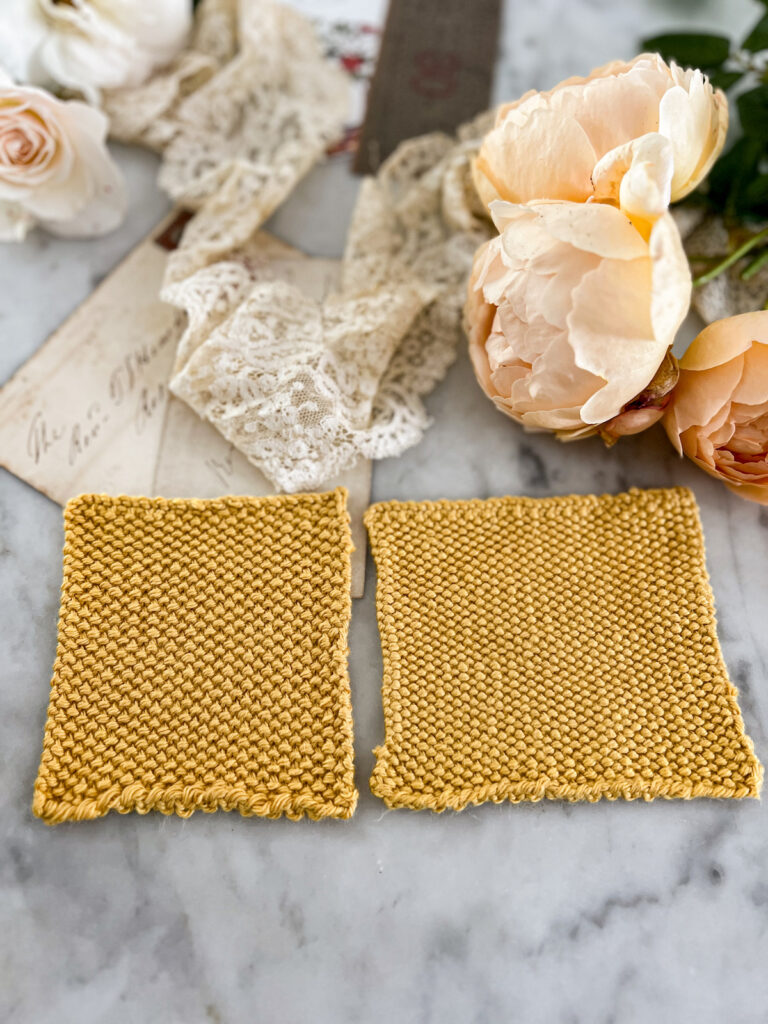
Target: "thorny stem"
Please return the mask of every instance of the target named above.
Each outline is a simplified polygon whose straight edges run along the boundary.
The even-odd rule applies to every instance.
[[[694,279],[693,283],[694,287],[700,287],[717,277],[753,249],[768,239],[768,226],[755,235],[720,262],[700,276]]]

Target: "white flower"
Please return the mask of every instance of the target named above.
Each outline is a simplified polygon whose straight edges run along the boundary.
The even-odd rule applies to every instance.
[[[17,81],[42,85],[54,83],[80,92],[91,102],[99,102],[100,90],[141,85],[154,69],[169,63],[185,43],[191,24],[191,0],[2,0],[0,7],[0,61]]]
[[[122,179],[106,148],[107,118],[100,112],[78,101],[60,101],[42,89],[14,85],[6,74],[0,70],[0,240],[21,240],[36,222],[55,234],[74,237],[103,234],[115,228],[123,219],[126,203]]]

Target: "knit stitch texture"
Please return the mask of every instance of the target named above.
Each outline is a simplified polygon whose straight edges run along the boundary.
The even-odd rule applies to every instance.
[[[371,789],[391,807],[459,809],[486,801],[627,799],[663,797],[757,797],[763,774],[745,730],[717,639],[713,599],[706,570],[703,538],[695,500],[685,488],[601,496],[389,503],[373,505],[365,515],[378,572],[377,607],[384,662],[385,744],[378,749]]]
[[[69,501],[65,511],[64,569],[58,643],[41,764],[35,787],[33,812],[48,823],[96,818],[111,810],[190,815],[193,811],[238,810],[242,815],[349,818],[355,809],[351,712],[347,665],[347,632],[350,613],[350,534],[344,489],[324,494],[208,500],[157,499],[84,495]]]

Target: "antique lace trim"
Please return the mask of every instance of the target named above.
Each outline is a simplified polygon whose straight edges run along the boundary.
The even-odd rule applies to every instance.
[[[158,183],[178,203],[197,212],[169,266],[169,279],[181,280],[246,241],[271,214],[342,131],[348,104],[348,79],[339,67],[323,57],[313,28],[298,12],[268,0],[204,0],[198,11],[192,45],[178,56],[173,64],[139,88],[109,92],[104,100],[114,136],[127,141],[138,141],[164,152]]]
[[[467,275],[475,249],[491,231],[471,185],[469,163],[492,119],[490,115],[461,130],[457,141],[438,133],[407,141],[361,189],[348,240],[338,293],[325,298],[307,295],[289,281],[275,280],[254,233],[341,132],[347,108],[348,84],[343,71],[323,57],[312,27],[300,14],[270,0],[204,0],[198,8],[190,47],[140,88],[108,92],[104,98],[114,136],[162,150],[161,184],[177,202],[196,211],[177,249],[169,255],[162,297],[188,313],[188,326],[180,342],[171,389],[210,422],[278,486],[289,491],[316,486],[359,459],[397,455],[420,439],[428,421],[421,399],[442,378],[455,353]]]
[[[160,150],[171,140],[177,128],[179,106],[187,96],[205,83],[235,55],[238,49],[238,0],[203,0],[196,10],[193,33],[189,46],[176,57],[167,68],[159,70],[140,86],[102,91],[102,105],[110,120],[110,135],[127,143],[138,143]]]
[[[285,281],[265,280],[264,269],[238,233],[221,232],[221,247],[229,241],[228,259],[212,262],[208,244],[198,245],[194,218],[183,241],[188,267],[198,268],[186,277],[179,274],[179,262],[171,261],[162,297],[188,312],[189,324],[179,348],[171,389],[214,425],[281,489],[296,490],[315,486],[363,457],[379,458],[398,454],[419,440],[429,423],[421,399],[443,376],[455,354],[467,276],[475,249],[492,230],[475,198],[468,167],[486,126],[479,121],[463,129],[457,141],[437,133],[404,142],[375,177],[363,182],[350,229],[338,293],[318,302]]]

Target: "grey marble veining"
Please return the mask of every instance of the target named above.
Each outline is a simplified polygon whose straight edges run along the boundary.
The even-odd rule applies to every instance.
[[[219,814],[182,819],[129,815],[49,829],[30,812],[54,653],[62,538],[60,509],[10,475],[0,472],[0,1021],[16,1024],[306,1024],[396,1021],[406,1024],[538,1024],[758,1024],[768,1019],[768,809],[757,801],[491,805],[455,814],[388,812],[368,791],[373,746],[382,740],[381,665],[375,618],[372,566],[365,598],[355,603],[350,640],[359,808],[351,822],[270,822]],[[373,499],[617,491],[630,486],[689,485],[701,505],[723,649],[759,756],[768,761],[768,511],[741,501],[675,455],[658,429],[605,451],[598,440],[570,446],[519,431],[482,398],[463,353],[428,403],[434,424],[419,447],[374,467]],[[122,150],[132,191],[131,220],[113,237],[93,243],[66,243],[34,235],[25,245],[0,251],[1,380],[15,369],[164,210],[165,202],[153,185],[155,161],[146,154]],[[758,5],[541,0],[508,11],[501,76],[510,94],[632,51],[638,34],[694,18],[700,24],[748,23]],[[271,224],[276,233],[321,255],[338,255],[356,186],[337,162],[313,174]]]

